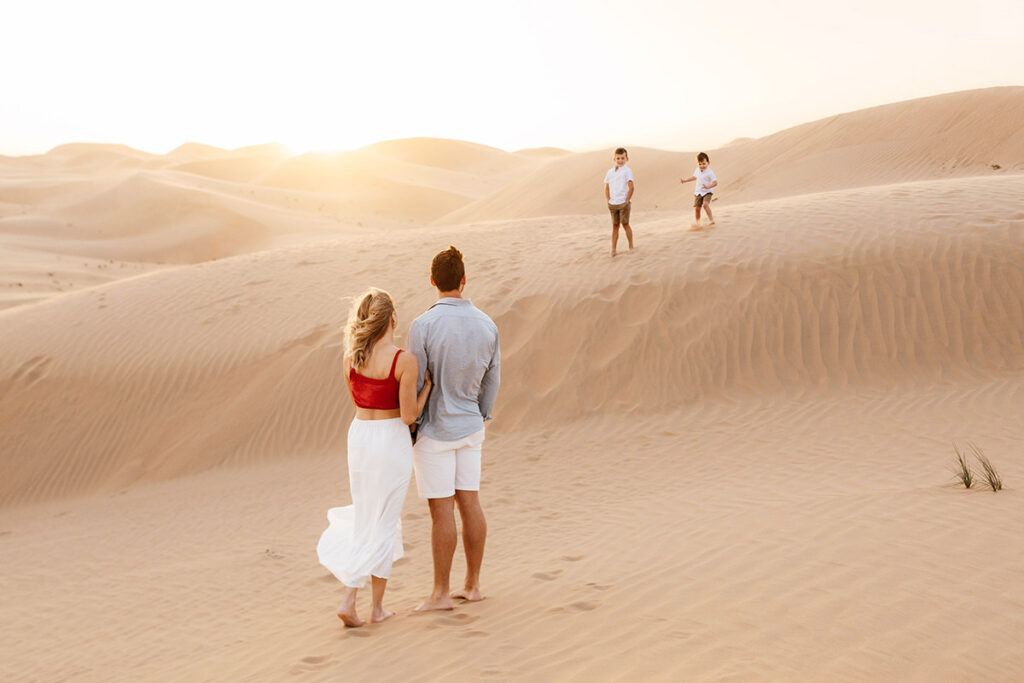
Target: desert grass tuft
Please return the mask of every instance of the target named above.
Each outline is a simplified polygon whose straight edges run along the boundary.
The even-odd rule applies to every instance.
[[[972,442],[968,442],[968,446],[972,451],[976,459],[982,467],[984,477],[993,492],[1001,490],[1003,485],[1000,476],[980,447],[979,447]]]
[[[974,475],[968,463],[967,453],[954,439],[953,446],[957,461],[954,468],[954,472],[958,480],[963,484],[966,489],[970,489],[974,482]]]

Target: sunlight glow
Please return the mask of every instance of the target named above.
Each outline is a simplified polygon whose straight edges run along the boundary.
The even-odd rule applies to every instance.
[[[1024,61],[1016,32],[1024,23],[1024,4],[978,0],[966,14],[961,3],[894,3],[869,0],[847,8],[805,0],[716,4],[643,0],[630,3],[528,0],[500,5],[468,0],[391,3],[319,2],[182,2],[168,5],[106,0],[84,3],[43,1],[7,7],[0,52],[5,68],[0,154],[36,153],[68,141],[116,142],[161,153],[194,140],[226,148],[277,141],[296,151],[346,149],[385,139],[424,136],[457,138],[509,149],[550,145],[578,150],[620,144],[679,149],[717,145],[739,136],[758,136],[820,117],[882,103],[969,88],[1020,84]]]

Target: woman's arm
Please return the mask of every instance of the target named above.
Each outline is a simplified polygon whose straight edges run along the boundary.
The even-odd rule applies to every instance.
[[[407,352],[400,355],[396,370],[396,376],[399,381],[399,396],[401,419],[407,425],[413,424],[422,411],[429,395],[432,384],[429,371],[425,372],[423,386],[418,395],[416,390],[418,371],[418,361],[413,354]]]
[[[343,368],[343,374],[349,397],[351,402],[355,405],[352,395],[352,391],[350,381],[350,373],[351,363],[350,358],[346,355],[344,359]]]

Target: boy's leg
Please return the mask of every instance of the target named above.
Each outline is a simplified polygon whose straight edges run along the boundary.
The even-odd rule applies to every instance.
[[[616,250],[619,233],[619,224],[615,223],[617,224],[613,224],[612,235],[612,245],[611,254],[613,257],[616,256]]]
[[[624,206],[621,212],[621,222],[625,232],[628,242],[629,248],[631,251],[634,247],[632,233],[629,223],[631,208],[631,202],[627,202]]]
[[[704,210],[706,213],[709,220],[709,224],[714,224],[714,220],[711,209],[711,202],[712,201],[708,200],[703,203]]]

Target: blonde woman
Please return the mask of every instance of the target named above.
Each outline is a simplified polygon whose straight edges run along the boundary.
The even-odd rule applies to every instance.
[[[382,602],[392,563],[403,555],[400,516],[411,477],[413,453],[409,427],[422,411],[432,385],[429,374],[421,390],[417,393],[418,362],[415,356],[397,347],[394,340],[397,318],[393,301],[387,292],[371,289],[359,299],[349,318],[344,372],[350,396],[355,406],[355,415],[348,433],[348,465],[352,505],[328,510],[329,527],[322,535],[317,548],[320,561],[345,585],[345,593],[337,614],[346,626],[357,627],[363,624],[356,611],[356,592],[370,580],[372,585],[372,609],[370,621],[376,623],[394,615],[384,610]]]

